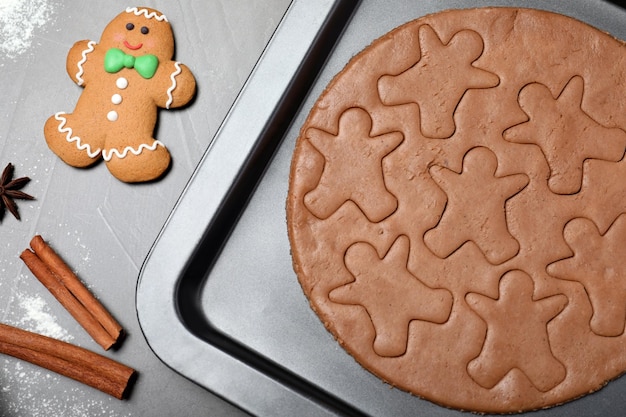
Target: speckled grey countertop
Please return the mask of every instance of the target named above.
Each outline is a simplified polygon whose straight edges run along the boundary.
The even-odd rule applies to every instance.
[[[140,5],[156,8],[166,14],[172,25],[177,42],[176,58],[191,68],[198,82],[197,97],[191,106],[181,110],[161,111],[156,136],[168,146],[173,158],[172,170],[161,181],[130,186],[115,179],[102,163],[86,170],[66,166],[48,148],[43,137],[43,123],[57,111],[72,111],[81,91],[65,73],[65,57],[73,43],[82,39],[98,40],[105,25],[130,4],[118,1],[90,2],[51,0],[0,0],[0,169],[10,162],[15,165],[15,176],[28,176],[32,180],[23,190],[37,198],[33,201],[18,201],[21,222],[6,212],[0,223],[0,322],[53,336],[97,352],[135,368],[140,373],[128,399],[121,401],[69,379],[4,355],[0,356],[0,416],[243,416],[241,411],[172,371],[153,354],[141,333],[135,309],[135,294],[138,275],[147,254],[178,198],[288,6],[290,0],[215,0],[147,1]],[[32,275],[18,257],[35,234],[41,234],[66,261],[125,328],[128,335],[118,349],[104,352]]]

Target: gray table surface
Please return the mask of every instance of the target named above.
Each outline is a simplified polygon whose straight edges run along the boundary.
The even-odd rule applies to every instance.
[[[146,1],[142,4],[158,9],[167,15],[177,40],[176,59],[191,67],[198,84],[197,98],[190,107],[181,110],[161,111],[156,137],[165,143],[174,158],[172,168],[165,178],[155,183],[128,185],[111,176],[103,163],[88,169],[77,169],[65,165],[48,148],[43,137],[43,124],[48,117],[59,111],[72,112],[81,91],[65,73],[65,57],[73,43],[82,39],[98,40],[105,24],[130,4],[117,1],[95,2],[49,0],[0,0],[0,169],[10,162],[15,165],[15,176],[28,176],[32,180],[23,190],[37,198],[33,201],[18,201],[21,222],[7,212],[0,223],[0,322],[56,337],[102,354],[134,368],[140,374],[128,398],[121,401],[72,380],[7,356],[0,356],[0,416],[238,416],[244,413],[168,368],[152,353],[141,332],[134,307],[137,279],[144,259],[177,200],[289,4],[289,0],[215,0]],[[19,256],[36,233],[42,235],[76,272],[125,328],[127,336],[118,349],[104,352],[24,266]]]

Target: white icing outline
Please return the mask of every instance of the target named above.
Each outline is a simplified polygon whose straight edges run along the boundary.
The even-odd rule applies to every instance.
[[[94,41],[89,41],[87,45],[89,47],[88,48],[82,51],[81,56],[82,54],[82,58],[77,64],[79,70],[76,74],[77,83],[80,87],[84,84],[84,80],[82,77],[83,73],[84,75],[84,70],[83,65],[86,63],[87,59],[87,54],[92,52],[94,51],[94,47],[97,43]]]
[[[61,133],[67,133],[66,138],[67,143],[75,143],[77,148],[80,150],[85,150],[88,156],[93,159],[99,155],[101,151],[99,148],[92,152],[89,144],[82,144],[80,137],[76,136],[72,136],[73,132],[71,127],[65,127],[66,122],[67,124],[67,119],[61,115],[67,114],[64,112],[57,112],[54,117],[57,121],[61,122],[58,127],[58,131]]]
[[[127,13],[132,13],[136,15],[137,16],[139,16],[143,14],[147,19],[154,18],[158,21],[163,21],[168,22],[168,20],[164,14],[158,15],[157,12],[151,12],[149,13],[147,9],[144,8],[140,9],[136,8],[138,7],[128,7],[126,10]]]
[[[174,65],[176,69],[170,76],[171,82],[172,80],[172,85],[169,87],[167,91],[168,99],[166,103],[166,109],[169,109],[174,99],[173,98],[172,93],[175,88],[176,88],[177,84],[175,78],[177,76],[182,72],[182,69],[179,62],[175,62]]]
[[[156,139],[152,145],[142,144],[136,149],[130,146],[125,147],[122,152],[121,152],[114,148],[107,152],[106,150],[102,151],[103,159],[107,162],[111,160],[114,154],[121,159],[125,158],[129,152],[137,156],[141,154],[144,149],[155,151],[158,146],[161,146],[165,148],[164,144]]]

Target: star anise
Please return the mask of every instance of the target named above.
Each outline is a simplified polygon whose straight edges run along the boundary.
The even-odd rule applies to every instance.
[[[0,177],[0,222],[4,216],[5,208],[17,219],[20,220],[17,205],[14,200],[17,199],[33,200],[34,197],[19,190],[31,180],[27,177],[23,177],[12,179],[13,175],[14,167],[10,162],[3,171]]]

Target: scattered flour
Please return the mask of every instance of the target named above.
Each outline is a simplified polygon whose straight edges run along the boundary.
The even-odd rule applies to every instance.
[[[92,399],[90,393],[90,388],[73,388],[61,389],[62,394],[58,393],[60,387],[67,385],[67,378],[60,376],[45,369],[32,366],[30,364],[8,358],[0,358],[0,370],[2,374],[0,388],[0,417],[62,417],[120,417],[120,413],[111,406],[117,399]]]
[[[19,323],[21,328],[67,342],[74,338],[69,333],[56,322],[56,318],[47,311],[48,307],[44,299],[39,296],[21,296],[19,299],[19,305],[25,312]]]
[[[14,58],[28,50],[31,45],[35,30],[45,25],[49,20],[52,14],[52,8],[48,0],[0,0],[0,57],[5,56],[9,58]]]
[[[120,412],[113,406],[119,401],[113,398],[94,399],[90,387],[68,383],[69,379],[50,371],[11,357],[2,355],[0,359],[0,417],[47,417],[52,416],[75,417],[120,417]],[[20,328],[68,342],[74,337],[58,323],[45,299],[41,296],[15,292],[12,297],[16,307],[11,315],[13,319],[6,322]]]

